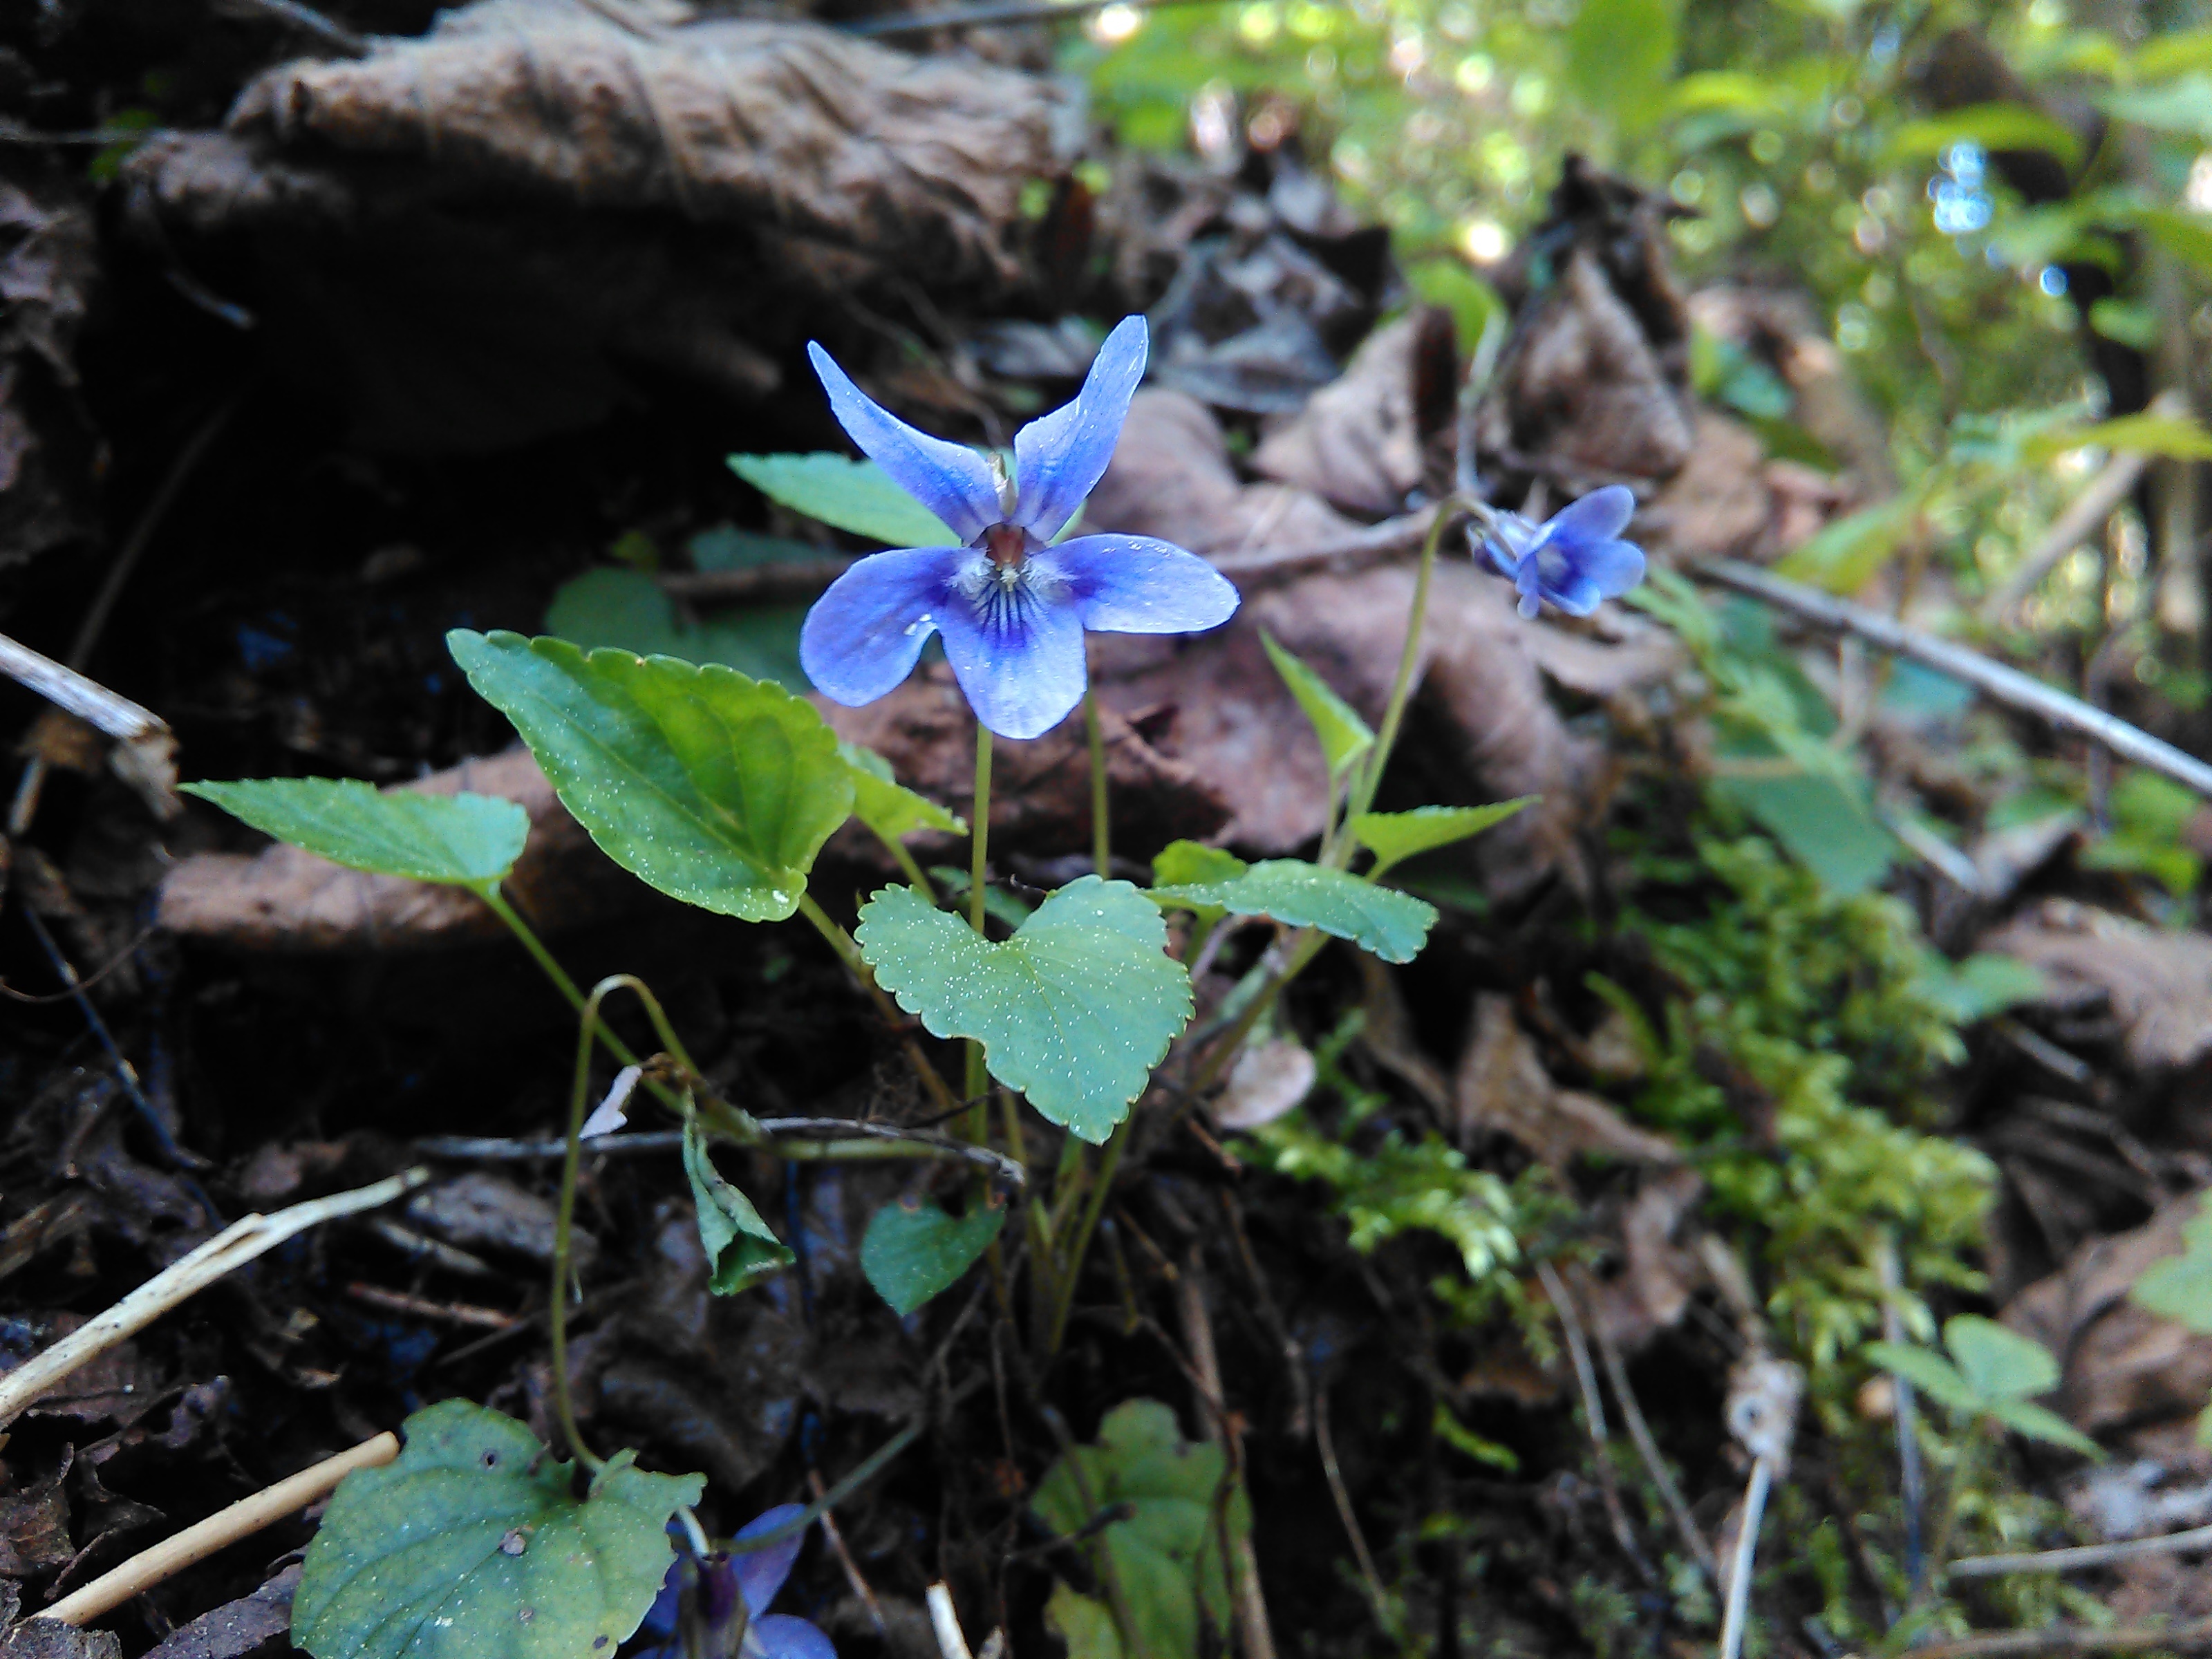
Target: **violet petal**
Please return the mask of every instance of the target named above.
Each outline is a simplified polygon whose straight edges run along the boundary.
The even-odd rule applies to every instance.
[[[946,610],[959,604],[951,589],[954,578],[965,564],[983,562],[971,550],[940,548],[888,550],[860,560],[838,578],[809,611],[800,634],[800,663],[810,682],[831,701],[849,706],[863,705],[890,692],[909,674],[931,633],[941,625]]]
[[[1148,634],[1199,632],[1228,621],[1241,602],[1237,587],[1204,559],[1175,544],[1152,538],[1109,534],[1079,538],[1032,556],[1033,564],[1064,576],[1084,627],[1098,631]]]
[[[738,1585],[750,1615],[757,1623],[789,1575],[805,1538],[803,1528],[778,1543],[759,1551],[732,1553]],[[751,1521],[734,1536],[737,1542],[780,1528],[805,1513],[805,1505],[792,1504],[774,1507]]]
[[[1110,460],[1136,387],[1143,378],[1148,354],[1148,332],[1143,316],[1129,316],[1118,325],[1102,345],[1075,400],[1020,428],[1015,437],[1016,476],[1020,495],[1013,520],[1047,543],[1065,526],[1095,488]]]
[[[748,1659],[757,1653],[763,1659],[837,1659],[835,1647],[823,1632],[805,1619],[787,1615],[770,1615],[756,1620],[748,1632],[745,1651]]]
[[[1087,678],[1082,624],[1075,605],[1066,592],[1048,592],[1042,567],[1010,588],[1000,584],[994,570],[988,571],[973,595],[948,605],[939,617],[948,661],[979,721],[1001,737],[1021,739],[1038,737],[1064,719],[1081,701]]]
[[[981,454],[967,447],[925,434],[890,414],[863,393],[818,343],[809,342],[808,352],[837,420],[856,445],[903,489],[924,505],[964,542],[972,542],[1003,516],[990,466]]]

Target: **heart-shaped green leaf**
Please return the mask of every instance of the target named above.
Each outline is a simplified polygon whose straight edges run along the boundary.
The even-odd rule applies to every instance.
[[[794,1255],[769,1229],[749,1199],[715,1170],[696,1119],[686,1122],[683,1145],[683,1164],[694,1200],[698,1229],[709,1265],[709,1286],[716,1295],[734,1295],[793,1262]]]
[[[1155,887],[1151,894],[1160,905],[1200,909],[1211,906],[1231,914],[1267,916],[1291,927],[1309,927],[1351,941],[1391,963],[1410,962],[1419,952],[1438,915],[1432,906],[1409,895],[1377,885],[1345,872],[1292,860],[1274,860],[1240,867],[1239,873]]]
[[[1990,1414],[2002,1425],[2028,1437],[2070,1449],[2090,1458],[2102,1458],[2102,1449],[2095,1441],[2051,1411],[2023,1400],[2010,1399],[1994,1401],[1989,1407]]]
[[[1991,1401],[2031,1398],[2056,1388],[2060,1379],[2059,1365],[2046,1349],[2033,1340],[1981,1316],[1961,1315],[1947,1321],[1943,1328],[1945,1344],[1963,1377],[1982,1399]]]
[[[1033,1507],[1047,1524],[1063,1537],[1077,1533],[1096,1519],[1091,1506],[1128,1505],[1128,1516],[1104,1527],[1103,1539],[1135,1629],[1129,1632],[1131,1650],[1149,1659],[1195,1659],[1200,1650],[1200,1607],[1218,1626],[1226,1623],[1230,1595],[1221,1544],[1249,1537],[1251,1511],[1244,1492],[1231,1483],[1220,1447],[1183,1442],[1173,1410],[1159,1401],[1125,1401],[1102,1420],[1096,1445],[1075,1447],[1052,1467],[1038,1486]]]
[[[656,889],[702,908],[751,921],[782,920],[798,908],[815,855],[854,806],[853,773],[828,726],[805,701],[730,669],[605,649],[586,653],[561,640],[453,630],[447,644],[478,692],[506,714],[531,748],[565,805],[609,855]]]
[[[1533,805],[1539,797],[1527,796],[1500,803],[1468,807],[1426,806],[1397,812],[1368,812],[1353,815],[1349,826],[1358,842],[1376,854],[1376,863],[1368,873],[1370,880],[1404,860],[1474,836]]]
[[[182,785],[182,792],[209,800],[262,832],[350,869],[426,882],[484,888],[504,879],[523,849],[529,827],[526,810],[510,800],[465,793],[440,796],[406,789],[384,793],[360,781],[309,778],[206,782]]]
[[[840,741],[839,750],[852,769],[854,793],[854,813],[877,835],[888,842],[924,830],[957,835],[967,833],[964,821],[936,803],[897,783],[889,760],[863,745]]]
[[[650,1474],[635,1468],[633,1452],[620,1451],[595,1474],[586,1499],[572,1496],[573,1465],[554,1459],[521,1423],[458,1399],[417,1412],[404,1424],[405,1449],[392,1464],[350,1474],[336,1492],[307,1557],[292,1609],[292,1640],[321,1659],[606,1659],[640,1625],[675,1557],[664,1528],[678,1507],[698,1502],[705,1480]]]
[[[998,1236],[1006,1219],[1003,1207],[977,1206],[956,1218],[933,1203],[896,1201],[880,1206],[872,1219],[863,1240],[860,1262],[872,1286],[902,1316],[915,1310],[957,1281]]]
[[[817,520],[878,541],[888,547],[958,547],[963,540],[891,480],[876,463],[830,453],[734,455],[728,458],[732,471],[772,500]]]
[[[1085,876],[1048,897],[1007,941],[989,942],[908,887],[886,887],[862,908],[855,936],[878,981],[936,1036],[980,1040],[992,1075],[1030,1100],[1042,1115],[1087,1140],[1101,1143],[1122,1118],[1191,1012],[1191,991],[1186,969],[1165,954],[1165,925],[1158,911],[1130,884]]]
[[[1262,629],[1261,641],[1265,652],[1310,721],[1320,742],[1332,780],[1370,750],[1376,736],[1361,716],[1313,670]]]
[[[1908,1344],[1877,1340],[1866,1345],[1865,1356],[1874,1364],[1903,1379],[1954,1411],[1970,1415],[1983,1410],[1987,1403],[1950,1361],[1930,1349]]]

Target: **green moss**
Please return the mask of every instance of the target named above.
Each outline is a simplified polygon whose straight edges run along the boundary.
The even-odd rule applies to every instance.
[[[1595,988],[1634,1017],[1650,1067],[1636,1109],[1684,1141],[1711,1182],[1712,1210],[1743,1223],[1769,1267],[1768,1310],[1794,1349],[1819,1372],[1878,1328],[1881,1294],[1875,1250],[1885,1237],[1894,1242],[1908,1291],[1910,1323],[1932,1329],[1914,1294],[1938,1285],[1975,1290],[1983,1282],[1972,1262],[1994,1188],[1994,1169],[1978,1151],[1926,1132],[1942,1115],[1931,1085],[1963,1053],[1954,1016],[1929,988],[1927,951],[1909,908],[1886,894],[1835,895],[1759,836],[1699,839],[1694,872],[1674,864],[1646,886],[1624,927],[1648,941],[1655,963],[1682,988],[1654,1024],[1609,983]],[[1692,920],[1661,920],[1661,908],[1696,910]]]

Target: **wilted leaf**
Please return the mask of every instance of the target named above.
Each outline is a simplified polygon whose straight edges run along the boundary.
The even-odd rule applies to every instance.
[[[1100,1143],[1123,1117],[1191,1012],[1190,984],[1184,968],[1166,955],[1164,919],[1131,884],[1085,876],[1052,894],[1006,941],[988,941],[908,888],[886,887],[863,908],[855,937],[879,982],[937,1036],[975,1038],[983,1043],[991,1075],[1028,1098],[1042,1115],[1089,1140]]]
[[[208,800],[275,838],[354,870],[427,882],[480,888],[496,884],[510,872],[527,839],[530,821],[524,809],[512,801],[466,793],[435,796],[402,790],[386,793],[360,781],[309,778],[193,783],[180,791]]]
[[[887,547],[958,547],[963,540],[890,479],[873,460],[854,460],[835,453],[732,456],[728,462],[738,476],[783,506],[832,526],[879,541]]]
[[[790,1263],[795,1258],[763,1221],[749,1199],[715,1171],[704,1138],[695,1119],[686,1122],[683,1148],[684,1166],[695,1202],[698,1228],[709,1266],[709,1285],[717,1295],[735,1294]]]
[[[957,1281],[999,1235],[1006,1215],[1003,1207],[977,1205],[957,1218],[933,1202],[894,1202],[883,1205],[872,1218],[862,1243],[860,1262],[869,1282],[891,1307],[902,1316],[913,1312]]]
[[[464,1401],[447,1401],[413,1415],[404,1425],[405,1448],[394,1463],[349,1474],[332,1499],[308,1553],[293,1608],[293,1639],[319,1659],[576,1659],[605,1655],[638,1627],[674,1558],[664,1527],[678,1506],[699,1501],[705,1480],[649,1474],[635,1468],[633,1452],[619,1451],[593,1478],[586,1499],[573,1497],[574,1465],[552,1457],[522,1424]]]
[[[854,785],[832,733],[811,705],[784,690],[730,670],[604,649],[586,654],[563,641],[453,629],[447,643],[474,687],[514,721],[568,809],[610,856],[653,886],[694,905],[751,921],[781,920],[797,909],[814,856],[853,808]]]

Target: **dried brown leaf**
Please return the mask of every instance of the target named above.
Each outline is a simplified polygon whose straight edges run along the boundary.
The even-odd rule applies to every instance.
[[[2212,1052],[2212,940],[2199,933],[2165,932],[2071,901],[2051,899],[1982,941],[1982,949],[2011,955],[2042,971],[2046,981],[2042,1003],[2055,1007],[2087,1007],[2104,1001],[2125,1028],[2124,1050],[2130,1064],[2142,1073],[2160,1073],[2191,1066]]]

